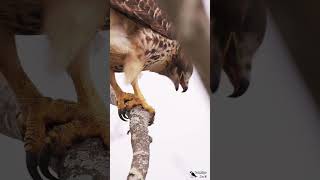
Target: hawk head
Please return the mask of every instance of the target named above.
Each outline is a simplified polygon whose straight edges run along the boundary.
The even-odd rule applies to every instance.
[[[263,2],[258,0],[244,0],[240,1],[228,0],[219,0],[214,3],[215,10],[213,15],[213,19],[210,24],[211,28],[211,50],[212,54],[210,67],[211,71],[210,79],[211,78],[210,86],[213,93],[217,90],[220,82],[220,78],[222,70],[225,72],[234,87],[234,92],[228,97],[238,97],[244,94],[248,89],[250,82],[250,76],[252,61],[256,52],[263,42],[266,30],[267,22],[267,13],[266,8]]]
[[[181,51],[178,54],[173,57],[172,61],[164,70],[159,73],[166,76],[173,82],[173,83],[177,92],[179,89],[180,84],[183,90],[182,92],[186,92],[188,89],[188,84],[193,72],[193,66],[191,62],[185,57]]]
[[[193,65],[190,60],[187,59],[181,51],[180,51],[177,57],[176,58],[174,63],[176,64],[177,68],[177,72],[179,76],[179,82],[184,91],[181,92],[185,92],[189,89],[188,88],[189,81],[193,73]]]

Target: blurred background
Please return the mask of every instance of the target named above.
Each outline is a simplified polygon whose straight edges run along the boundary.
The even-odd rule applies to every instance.
[[[269,9],[268,27],[264,43],[255,56],[253,67],[251,86],[245,95],[237,99],[226,98],[232,88],[224,76],[223,84],[218,94],[211,97],[211,174],[213,179],[222,180],[271,180],[282,180],[286,179],[295,180],[315,180],[320,179],[320,116],[319,105],[320,95],[319,46],[318,42],[320,29],[317,20],[320,16],[319,10],[320,5],[318,1],[276,1],[272,0],[267,2]]]

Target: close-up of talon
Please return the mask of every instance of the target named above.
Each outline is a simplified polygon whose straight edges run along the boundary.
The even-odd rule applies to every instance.
[[[154,124],[154,121],[155,113],[152,113],[151,116],[150,121],[148,123],[149,127],[150,126]]]
[[[129,119],[128,114],[128,110],[124,109],[118,109],[118,114],[121,120],[126,121],[130,120]]]
[[[15,119],[10,119],[10,130],[14,130],[14,133],[7,133],[14,138],[24,141],[25,147],[27,169],[31,177],[9,178],[3,177],[3,171],[0,179],[26,179],[41,180],[46,179],[55,180],[59,179],[49,171],[50,160],[55,158],[58,162],[57,153],[66,154],[65,150],[82,139],[93,137],[102,137],[104,147],[109,147],[109,130],[108,117],[105,105],[100,95],[96,89],[96,84],[92,81],[90,67],[91,42],[95,40],[98,31],[104,31],[108,23],[106,18],[109,14],[108,1],[101,0],[81,1],[65,0],[67,1],[5,0],[0,2],[0,65],[1,83],[5,82],[6,88],[13,93],[9,95],[17,109],[11,108],[15,115]],[[74,92],[65,97],[65,92],[69,91],[58,77],[68,77],[73,82],[68,82]],[[75,103],[65,100],[56,100],[43,96],[48,94],[48,89],[52,90],[49,96],[67,99],[74,99]],[[64,169],[57,166],[58,176],[64,173]],[[33,73],[35,65],[41,69],[37,75]],[[30,41],[21,43],[24,38],[30,39]],[[101,57],[97,62],[105,62]],[[51,84],[54,80],[59,83]],[[62,127],[58,131],[56,127]],[[56,130],[57,134],[51,133]],[[42,41],[43,37],[47,41]],[[33,50],[28,48],[33,46]],[[51,81],[50,77],[55,79]],[[26,55],[31,52],[30,56]],[[34,38],[35,34],[38,38]]]
[[[26,151],[26,160],[27,168],[31,176],[34,180],[43,180],[40,174],[41,174],[45,177],[50,180],[59,180],[59,179],[50,173],[49,167],[50,157],[52,156],[51,151],[48,147],[44,147],[39,153],[36,152]]]
[[[25,142],[26,158],[27,168],[29,172],[33,179],[38,180],[42,180],[42,179],[38,170],[40,153],[45,144],[46,127],[50,121],[46,118],[50,116],[50,111],[53,106],[53,101],[48,98],[38,98],[40,99],[35,99],[31,101],[29,100],[20,99],[23,109],[22,114],[25,119],[25,125],[26,127],[24,136]]]
[[[43,175],[44,176],[50,180],[59,180],[58,178],[51,174],[51,173],[49,169],[50,158],[53,154],[52,155],[52,151],[48,145],[46,145],[42,150],[39,157],[39,168],[41,172]]]
[[[137,80],[133,80],[131,84],[134,90],[134,94],[123,92],[119,85],[117,83],[114,72],[111,72],[110,75],[111,76],[110,83],[112,87],[113,88],[117,99],[118,113],[120,119],[124,121],[130,120],[128,114],[132,108],[136,107],[137,106],[141,106],[147,111],[154,117],[155,113],[155,110],[149,105],[148,105],[143,96],[138,85]]]
[[[38,168],[38,155],[39,154],[28,151],[26,151],[26,162],[28,171],[30,175],[33,179],[34,180],[42,180],[41,176],[37,168]]]
[[[60,155],[66,151],[76,140],[92,137],[101,137],[104,143],[108,146],[109,140],[108,128],[105,122],[98,116],[87,111],[82,107],[80,105],[73,102],[61,100],[55,100],[48,98],[41,98],[31,101],[25,101],[21,100],[23,109],[22,114],[25,118],[26,130],[24,134],[26,154],[27,167],[30,174],[34,180],[42,180],[40,174],[51,180],[59,180],[53,175],[52,175],[49,169],[49,163],[52,157],[56,155]],[[38,170],[39,167],[40,173]]]

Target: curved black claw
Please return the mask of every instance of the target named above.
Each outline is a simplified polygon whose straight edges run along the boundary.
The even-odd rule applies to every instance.
[[[148,126],[150,126],[154,124],[154,120],[150,120],[148,124]]]
[[[27,150],[26,155],[26,162],[28,171],[31,176],[33,180],[43,180],[40,175],[37,168],[38,166],[38,157],[37,153],[28,152]]]
[[[50,157],[52,156],[52,152],[49,147],[50,146],[46,146],[45,149],[44,147],[40,154],[39,161],[39,167],[41,172],[44,176],[50,180],[60,180],[54,176],[50,173],[49,168]]]
[[[125,110],[118,109],[118,114],[121,120],[126,121],[130,120],[129,119],[128,114],[127,116],[128,111],[124,109]]]
[[[150,126],[154,124],[154,121],[155,113],[153,113],[151,118],[149,122],[148,123],[149,127]]]

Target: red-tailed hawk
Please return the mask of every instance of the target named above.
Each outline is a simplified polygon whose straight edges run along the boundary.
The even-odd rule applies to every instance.
[[[15,94],[22,111],[17,118],[23,118],[23,124],[21,124],[21,133],[25,140],[26,161],[29,172],[34,180],[40,180],[42,179],[38,170],[38,166],[44,176],[52,180],[56,178],[50,174],[48,167],[51,153],[64,153],[66,148],[72,145],[75,140],[83,139],[89,137],[101,137],[105,145],[109,147],[109,131],[106,108],[94,87],[94,85],[90,78],[89,63],[89,43],[95,36],[97,29],[103,26],[106,14],[109,14],[106,0],[18,0],[2,0],[0,3],[0,71],[4,76]],[[15,40],[17,34],[27,35],[36,34],[46,34],[48,38],[53,51],[55,64],[60,64],[63,70],[68,72],[74,84],[79,102],[69,102],[62,100],[55,100],[43,96],[24,71],[20,63]],[[59,87],[63,90],[64,87]],[[60,128],[56,127],[58,124]]]
[[[211,53],[212,51],[211,60],[211,89],[214,93],[218,88],[220,79],[221,71],[224,70],[229,78],[234,87],[234,93],[229,97],[238,97],[245,93],[249,86],[252,60],[255,53],[262,43],[266,29],[266,8],[260,0],[214,0],[213,5],[211,23]]]
[[[110,78],[110,83],[114,90],[117,97],[120,118],[124,120],[126,111],[137,105],[142,105],[143,108],[154,114],[154,109],[146,103],[138,85],[138,76],[141,71],[152,71],[166,76],[171,79],[177,91],[180,84],[185,92],[188,88],[188,83],[193,71],[193,66],[184,55],[176,38],[175,33],[174,26],[167,17],[166,13],[159,7],[156,0],[111,0],[110,3],[111,8],[110,13]],[[134,94],[124,93],[118,85],[115,78],[115,72],[124,72],[128,82],[132,84],[134,90]]]

